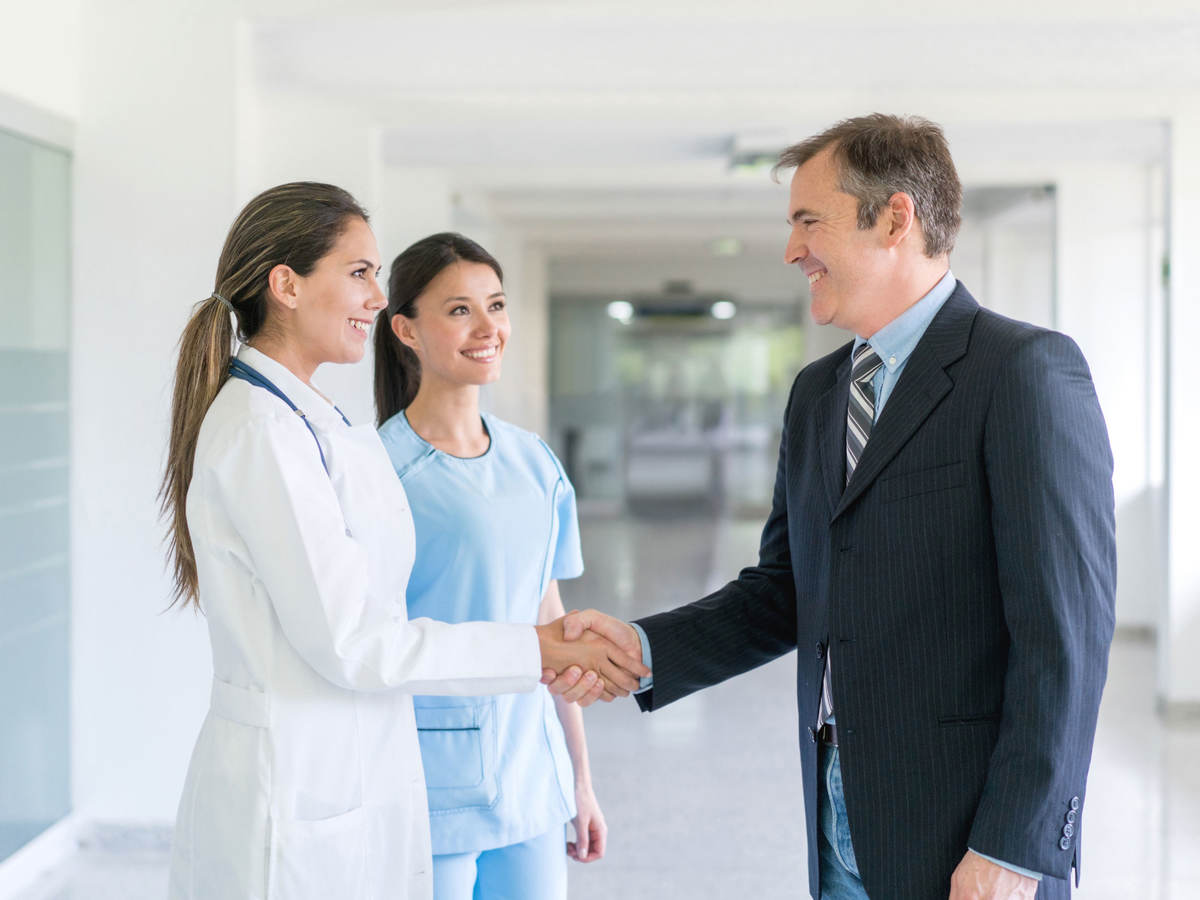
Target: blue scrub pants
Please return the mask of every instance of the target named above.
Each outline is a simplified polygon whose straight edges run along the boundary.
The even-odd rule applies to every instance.
[[[485,851],[433,856],[433,878],[434,900],[565,900],[567,893],[567,864],[565,831],[561,825],[544,834],[521,843]]]

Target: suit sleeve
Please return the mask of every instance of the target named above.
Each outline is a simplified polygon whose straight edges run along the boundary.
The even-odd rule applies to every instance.
[[[1082,803],[1114,624],[1116,558],[1111,454],[1106,428],[1086,362],[1072,340],[1052,332],[1035,332],[1018,347],[994,390],[984,433],[984,453],[1003,613],[1010,639],[1000,731],[969,838],[972,849],[1031,870],[1065,878],[1077,859]]]
[[[764,664],[796,647],[797,608],[789,545],[787,494],[787,449],[799,380],[794,384],[785,414],[770,515],[762,531],[758,563],[742,570],[737,578],[712,594],[690,604],[638,620],[648,639],[654,661],[653,687],[635,696],[642,711],[651,711],[683,697]]]
[[[216,493],[244,547],[234,550],[264,589],[287,640],[310,666],[329,681],[343,688],[366,691],[401,689],[411,693],[469,695],[533,690],[541,674],[537,636],[530,626],[478,622],[452,625],[423,618],[410,620],[397,613],[396,598],[383,596],[371,582],[366,549],[347,532],[338,498],[303,425],[295,417],[257,419],[240,425],[203,473],[214,481]]]

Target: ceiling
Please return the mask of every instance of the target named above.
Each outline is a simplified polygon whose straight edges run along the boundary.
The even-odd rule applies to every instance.
[[[1151,0],[1138,4],[1011,1],[1002,14],[945,1],[893,8],[882,16],[869,0],[845,0],[833,11],[798,2],[662,3],[607,2],[406,4],[383,11],[374,3],[351,4],[336,16],[317,12],[258,18],[248,28],[254,76],[265,96],[310,97],[344,108],[376,130],[382,162],[391,167],[438,167],[467,197],[484,197],[491,216],[516,227],[554,255],[701,252],[717,237],[736,236],[750,253],[778,256],[787,192],[764,172],[736,173],[727,164],[734,147],[780,148],[844,116],[880,109],[925,114],[944,124],[966,185],[974,189],[1046,182],[1059,165],[1109,161],[1149,163],[1163,160],[1167,137],[1159,101],[1164,91],[1200,90],[1200,16],[1180,1]],[[1082,97],[1085,102],[1050,102],[1057,97]]]

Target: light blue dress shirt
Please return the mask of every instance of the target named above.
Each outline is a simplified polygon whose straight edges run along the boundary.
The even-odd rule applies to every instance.
[[[557,458],[539,437],[486,414],[482,417],[490,437],[490,447],[482,456],[462,459],[439,451],[414,432],[402,411],[382,425],[378,431],[409,499],[416,533],[416,554],[406,596],[409,618],[426,617],[449,622],[488,621],[535,624],[549,580],[578,577],[583,570],[574,491]],[[522,842],[558,828],[575,815],[574,775],[561,724],[548,691],[540,687],[531,693],[480,697],[415,696],[414,706],[429,801],[433,854],[483,851]]]
[[[869,343],[881,360],[883,364],[871,382],[875,393],[874,419],[876,422],[894,389],[911,355],[930,324],[956,287],[956,278],[949,269],[933,288],[916,303],[867,339],[856,335],[852,353],[865,343]],[[1042,875],[974,851],[983,858],[1023,875],[1041,880]],[[643,628],[632,622],[641,640],[644,664],[653,669],[649,642]],[[638,693],[652,687],[652,677],[642,679]]]

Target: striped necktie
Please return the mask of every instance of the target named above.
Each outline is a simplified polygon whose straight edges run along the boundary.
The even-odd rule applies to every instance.
[[[853,357],[847,414],[846,445],[846,482],[848,483],[857,465],[871,432],[875,416],[875,392],[872,382],[883,363],[869,343],[864,343],[858,348]],[[832,701],[830,667],[830,652],[825,654],[825,666],[818,720],[818,726],[825,723],[832,715]]]
[[[872,381],[882,365],[882,361],[870,345],[864,342],[855,353],[852,366],[847,417],[846,446],[846,482],[848,483],[857,465],[872,429],[875,413],[875,392]]]

